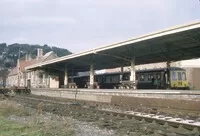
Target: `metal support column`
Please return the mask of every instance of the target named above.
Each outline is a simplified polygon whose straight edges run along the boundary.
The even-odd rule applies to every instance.
[[[120,78],[120,82],[124,81],[123,80],[123,76],[124,68],[125,67],[121,66],[121,71]]]
[[[171,88],[170,87],[170,63],[171,65],[170,61],[167,61],[166,66],[167,64],[167,72],[166,70],[167,75],[166,79],[167,89]]]
[[[90,66],[90,88],[94,88],[94,63],[92,62]]]
[[[136,75],[135,64],[135,60],[134,57],[131,61],[131,70],[130,81],[134,84],[136,84],[136,78],[135,80]],[[137,86],[133,85],[133,89],[136,89],[136,87]]]
[[[64,75],[65,73],[64,78],[64,86],[67,87],[68,85],[68,70],[66,66],[65,68]]]
[[[130,81],[136,82],[135,81],[135,62],[133,58],[131,61],[131,70]]]

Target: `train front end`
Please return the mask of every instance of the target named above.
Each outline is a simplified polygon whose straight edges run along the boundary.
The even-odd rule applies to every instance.
[[[184,89],[189,89],[189,86],[186,74],[186,71],[184,70],[172,70],[170,74],[171,74],[171,88],[174,89],[181,89],[186,90]]]

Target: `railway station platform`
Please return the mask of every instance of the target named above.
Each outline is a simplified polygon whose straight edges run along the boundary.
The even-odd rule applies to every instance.
[[[200,91],[178,90],[130,90],[108,89],[50,89],[38,88],[36,89],[31,89],[31,93],[35,95],[41,95],[50,97],[65,98],[75,100],[86,101],[90,101],[102,103],[106,103],[119,105],[130,106],[134,106],[155,107],[172,108],[186,110],[191,110],[200,111]]]
[[[187,90],[162,90],[154,89],[156,90],[151,89],[147,90],[138,90],[122,89],[124,90],[116,89],[54,89],[34,88],[36,89],[31,89],[32,93],[38,95],[54,96],[58,97],[75,98],[75,94],[76,94],[76,98],[86,100],[90,100],[88,97],[93,96],[123,96],[134,97],[153,98],[172,99],[193,100],[200,101],[200,90],[191,90],[193,91]],[[93,100],[95,99],[90,99]]]

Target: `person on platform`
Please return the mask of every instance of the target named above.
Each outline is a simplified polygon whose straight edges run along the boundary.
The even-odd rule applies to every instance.
[[[157,90],[158,87],[158,79],[156,78],[154,82],[154,85]]]
[[[152,80],[152,86],[155,86],[154,85],[155,79],[153,75]],[[155,87],[153,87],[153,88],[154,88]]]

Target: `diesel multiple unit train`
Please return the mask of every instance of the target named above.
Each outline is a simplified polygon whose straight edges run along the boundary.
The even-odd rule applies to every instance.
[[[136,85],[137,89],[168,89],[166,88],[173,89],[189,89],[189,87],[187,79],[186,72],[184,69],[176,67],[170,67],[169,69],[163,68],[144,70],[137,70],[136,73]],[[125,72],[122,74],[119,72],[114,72],[116,73],[111,73],[95,74],[95,82],[98,83],[99,88],[106,89],[110,89],[119,88],[123,81],[129,81],[130,79],[130,72]],[[78,87],[79,88],[87,88],[87,85],[89,81],[89,73],[88,75],[78,76],[74,77],[74,81]]]

